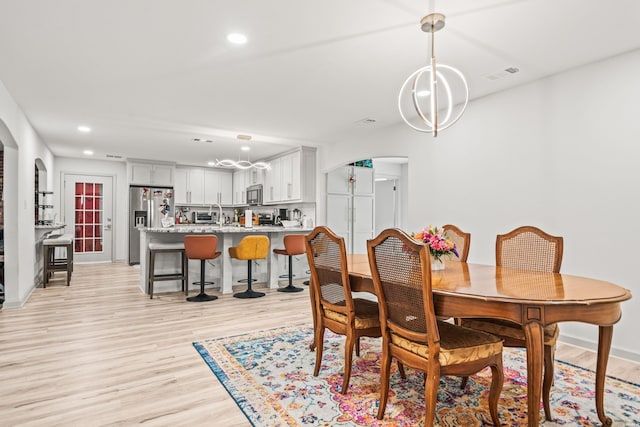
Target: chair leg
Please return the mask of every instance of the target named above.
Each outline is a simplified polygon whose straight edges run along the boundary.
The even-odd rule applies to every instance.
[[[468,381],[469,376],[464,376],[461,381],[460,388],[462,390],[464,390],[466,388]]]
[[[256,298],[265,296],[265,293],[253,291],[252,288],[252,261],[248,259],[248,286],[246,291],[234,294],[233,296],[237,298],[247,299],[248,298]]]
[[[404,369],[404,365],[399,361],[401,360],[397,360],[397,367],[400,375],[403,380],[406,379],[406,374]]]
[[[184,251],[181,253],[182,257],[182,272],[183,278],[182,282],[183,290],[185,294],[185,296],[188,296],[188,289],[189,285],[188,276],[188,259],[185,252]]]
[[[555,345],[551,346],[544,345],[544,371],[542,395],[543,399],[543,404],[546,420],[551,421],[552,419],[550,404],[550,391],[554,381],[554,363]]]
[[[355,348],[356,356],[359,357],[360,357],[360,337],[358,336],[355,341]]]
[[[345,366],[344,368],[343,383],[341,393],[346,395],[348,388],[350,379],[352,364],[353,352],[356,340],[356,338],[351,330],[348,330],[346,337],[345,346],[344,362]]]
[[[426,380],[425,383],[425,413],[424,426],[427,427],[433,426],[437,399],[437,392],[439,385],[440,376],[439,372],[429,372],[432,371],[436,371],[436,369],[429,369],[429,367],[425,373]]]
[[[282,292],[300,292],[304,289],[296,287],[293,284],[293,274],[292,261],[292,257],[290,254],[288,257],[288,286],[282,288],[278,288],[277,291]]]
[[[388,399],[389,389],[390,374],[391,360],[390,350],[388,344],[383,337],[383,345],[381,366],[380,381],[380,399],[379,406],[377,414],[377,419],[383,419]]]
[[[66,246],[67,274],[67,286],[70,286],[70,282],[73,269],[73,260],[72,262],[73,257],[72,248],[71,244]]]
[[[150,299],[153,299],[154,274],[155,253],[154,251],[149,251],[148,262],[148,277],[149,291]]]
[[[501,425],[499,419],[497,405],[503,387],[504,375],[502,361],[502,355],[499,355],[496,359],[495,363],[490,366],[492,373],[492,377],[489,398],[489,407],[491,416],[494,426],[498,427]]]
[[[320,324],[316,329],[315,332],[316,358],[315,366],[314,371],[314,376],[318,376],[321,367],[323,351],[324,329],[324,325]]]

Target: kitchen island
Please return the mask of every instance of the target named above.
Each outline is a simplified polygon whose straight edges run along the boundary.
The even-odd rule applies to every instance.
[[[279,261],[284,262],[284,257],[273,254],[273,248],[284,248],[283,237],[287,234],[307,234],[313,229],[298,227],[287,228],[280,226],[256,226],[248,228],[236,226],[199,225],[177,225],[165,228],[145,227],[139,227],[140,237],[140,288],[144,293],[148,293],[147,278],[148,264],[147,266],[148,246],[150,242],[167,243],[182,242],[186,234],[214,234],[218,236],[218,250],[223,253],[214,263],[219,271],[218,279],[214,280],[220,287],[220,291],[224,294],[232,293],[234,284],[233,277],[235,269],[238,277],[246,277],[246,262],[234,260],[229,256],[228,248],[237,245],[242,238],[249,234],[268,235],[270,242],[269,254],[266,260],[266,280],[257,280],[261,282],[266,281],[270,288],[277,288],[280,274]],[[155,272],[164,272],[177,271],[179,267],[179,260],[174,256],[161,257],[168,254],[160,254],[156,259]],[[154,284],[154,292],[180,291],[180,281],[167,281]],[[189,265],[189,283],[196,281],[200,278],[200,262],[191,261]],[[206,280],[213,279],[213,268],[207,264],[206,273]],[[307,271],[307,263],[303,255],[304,267],[303,271]]]

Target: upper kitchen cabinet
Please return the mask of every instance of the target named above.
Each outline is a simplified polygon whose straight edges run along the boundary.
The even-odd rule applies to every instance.
[[[269,160],[270,168],[265,170],[263,192],[263,204],[276,203],[281,202],[281,159],[279,158]]]
[[[246,205],[246,187],[248,186],[246,180],[248,171],[244,170],[238,170],[233,173],[233,185],[232,183],[233,191],[233,204],[239,206]]]
[[[307,147],[301,147],[300,149],[283,155],[277,158],[269,160],[271,168],[264,171],[264,181],[263,204],[282,203],[305,202],[315,202],[315,149]]]
[[[175,172],[174,191],[175,203],[178,205],[210,205],[215,204],[228,205],[232,205],[232,172],[193,167],[178,167]]]
[[[264,170],[252,168],[244,171],[245,173],[245,185],[248,186],[260,184],[264,184]]]
[[[206,169],[204,175],[204,188],[205,192],[204,199],[205,204],[233,205],[233,176],[231,172]]]
[[[170,187],[174,185],[174,178],[175,166],[172,164],[164,164],[140,162],[129,162],[128,166],[129,184],[134,185],[139,185],[161,187]]]
[[[202,168],[177,167],[175,172],[174,187],[174,200],[176,205],[181,204],[205,204],[204,169]]]

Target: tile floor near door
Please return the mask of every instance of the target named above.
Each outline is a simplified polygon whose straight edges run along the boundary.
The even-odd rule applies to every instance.
[[[217,293],[219,300],[205,303],[187,303],[182,293],[157,294],[152,301],[138,290],[139,270],[124,263],[76,265],[70,287],[65,286],[63,275],[58,273],[46,289],[37,288],[23,308],[0,311],[0,425],[68,426],[127,425],[142,423],[155,426],[190,425],[249,426],[248,421],[193,348],[192,341],[311,321],[308,290],[291,294],[265,289],[267,296],[253,300],[241,300]],[[560,344],[557,353],[557,358],[593,369],[594,352]],[[640,377],[640,364],[611,358],[608,374],[635,381]]]

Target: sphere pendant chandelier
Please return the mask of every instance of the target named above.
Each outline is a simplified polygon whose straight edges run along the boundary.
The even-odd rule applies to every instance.
[[[469,90],[467,82],[463,74],[456,68],[443,64],[436,64],[435,51],[435,33],[445,26],[445,15],[438,13],[433,13],[423,17],[420,23],[422,31],[431,33],[431,53],[430,64],[415,71],[407,78],[401,88],[398,98],[398,106],[401,117],[409,126],[418,131],[432,134],[436,138],[439,131],[444,130],[455,124],[465,111],[469,98]],[[454,100],[454,93],[457,89],[464,97],[464,101]],[[405,111],[414,109],[415,115],[408,116]]]

